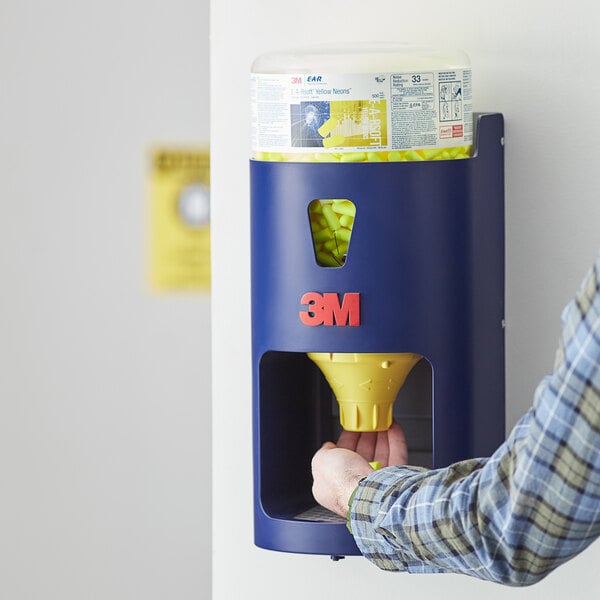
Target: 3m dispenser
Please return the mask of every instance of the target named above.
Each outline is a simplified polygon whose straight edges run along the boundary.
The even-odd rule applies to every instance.
[[[372,431],[388,429],[394,417],[406,431],[410,463],[435,469],[469,457],[490,455],[504,439],[504,172],[503,117],[499,114],[471,115],[471,74],[465,54],[385,45],[311,49],[259,57],[253,67],[253,157],[251,164],[252,339],[255,515],[255,544],[271,550],[339,556],[360,554],[342,519],[317,506],[312,496],[311,458],[324,441],[337,439],[341,429]]]

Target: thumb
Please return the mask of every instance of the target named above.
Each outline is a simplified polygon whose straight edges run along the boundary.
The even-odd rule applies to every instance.
[[[337,448],[337,446],[333,442],[329,441],[323,444],[316,452],[313,457],[311,463],[311,467],[314,471],[315,465],[322,463],[325,458],[325,454],[330,450]]]
[[[330,441],[327,441],[322,445],[321,450],[326,450],[333,449],[337,448],[336,444]]]

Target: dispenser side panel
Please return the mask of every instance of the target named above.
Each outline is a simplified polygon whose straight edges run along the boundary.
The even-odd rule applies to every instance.
[[[472,417],[471,442],[474,456],[490,456],[505,439],[505,237],[504,162],[504,126],[502,114],[493,114],[480,117],[478,148],[478,155],[474,160],[474,169],[471,179],[471,254],[472,297],[470,317],[472,337],[470,343],[472,358],[471,377],[473,390],[470,411]]]

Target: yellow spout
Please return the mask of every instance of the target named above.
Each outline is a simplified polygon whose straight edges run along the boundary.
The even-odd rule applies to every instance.
[[[400,389],[412,368],[422,357],[418,354],[406,353],[318,353],[310,352],[307,356],[317,364],[325,376],[335,395],[340,407],[340,421],[343,428],[349,431],[383,431],[389,429],[392,423],[393,404]]]

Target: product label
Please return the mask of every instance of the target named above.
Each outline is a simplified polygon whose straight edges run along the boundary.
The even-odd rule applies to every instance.
[[[254,152],[283,152],[288,153],[414,150],[470,145],[472,140],[471,70],[445,70],[403,73],[351,74],[253,74],[251,78],[252,100],[252,148]]]

